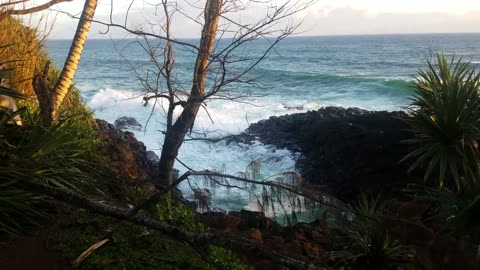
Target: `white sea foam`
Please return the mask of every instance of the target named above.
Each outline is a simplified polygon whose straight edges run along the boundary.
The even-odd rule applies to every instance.
[[[231,134],[237,134],[243,131],[252,123],[273,116],[316,110],[324,106],[353,106],[358,105],[358,100],[352,100],[344,99],[340,104],[337,98],[329,100],[322,104],[293,96],[284,98],[252,98],[246,103],[214,100],[208,103],[208,107],[201,109],[195,122],[195,131],[208,137],[213,138]],[[295,160],[298,154],[285,149],[277,149],[273,146],[255,142],[251,145],[233,143],[229,144],[225,142],[211,143],[203,141],[187,141],[182,145],[178,158],[194,170],[224,170],[228,175],[246,171],[248,165],[254,160],[260,161],[262,177],[266,178],[284,172],[295,171]],[[96,116],[112,123],[120,117],[126,116],[134,117],[145,126],[149,122],[144,131],[133,131],[138,139],[145,143],[146,148],[160,154],[162,140],[165,123],[165,111],[167,104],[161,100],[153,107],[153,101],[147,106],[142,106],[142,93],[131,90],[120,90],[107,88],[99,91],[89,98],[88,106],[95,110]],[[219,208],[229,211],[244,208],[259,210],[256,199],[251,197],[251,193],[246,190],[230,190],[220,187],[213,189],[201,181],[194,181],[193,185],[203,188],[209,189],[212,195],[212,207]],[[388,109],[395,105],[372,101],[371,95],[363,108],[370,109],[369,104],[382,104],[374,106],[377,109]],[[179,186],[185,197],[192,198],[193,194],[187,182]],[[182,173],[188,169],[177,163],[177,168]],[[203,135],[193,134],[192,137],[203,137]],[[288,212],[293,209],[285,205]],[[270,211],[269,215],[276,214]]]
[[[295,154],[285,149],[277,149],[270,145],[264,145],[259,142],[255,142],[251,145],[232,143],[228,145],[224,142],[212,143],[201,141],[189,141],[184,143],[179,152],[179,159],[190,167],[196,170],[219,170],[225,167],[225,172],[231,174],[245,171],[249,163],[255,160],[260,161],[262,177],[268,177],[276,174],[295,170]],[[125,90],[103,89],[92,96],[88,103],[89,107],[95,110],[96,116],[112,123],[121,116],[130,116],[135,118],[144,125],[152,114],[152,118],[145,131],[134,131],[137,138],[145,143],[148,148],[159,154],[163,137],[161,131],[164,127],[165,120],[162,105],[152,111],[152,105],[142,106],[142,97],[135,91]],[[228,134],[238,134],[248,127],[249,123],[266,118],[273,114],[280,115],[289,112],[282,104],[266,103],[260,106],[255,106],[227,101],[212,101],[208,107],[208,115],[204,109],[200,111],[195,123],[195,129],[200,132],[207,131],[210,137],[216,137]],[[249,192],[240,190],[234,190],[230,192],[223,188],[219,188],[211,191],[213,195],[212,206],[226,210],[238,210],[252,203],[249,199]],[[186,183],[179,186],[187,198],[192,196],[192,192]],[[186,171],[185,167],[177,163],[177,168],[182,172]],[[200,188],[210,188],[202,183],[197,183]]]

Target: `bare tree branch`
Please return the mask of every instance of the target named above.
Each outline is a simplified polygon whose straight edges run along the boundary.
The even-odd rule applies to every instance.
[[[101,20],[92,19],[91,22],[99,24],[105,26],[110,27],[114,27],[122,29],[126,31],[131,34],[138,36],[151,37],[156,38],[167,41],[187,47],[188,47],[196,51],[199,51],[199,49],[196,45],[186,42],[181,41],[176,39],[170,39],[164,36],[149,32],[147,32],[140,30],[134,30],[130,28],[129,29],[126,25],[122,25],[117,23],[112,23],[100,21]],[[80,19],[80,17],[67,12],[61,11],[57,11],[68,16],[75,19]]]
[[[74,0],[52,0],[48,2],[41,5],[30,8],[20,9],[9,9],[10,7],[14,8],[12,7],[17,4],[22,3],[29,1],[30,0],[22,0],[18,1],[12,2],[2,4],[0,7],[5,8],[7,10],[0,12],[0,20],[10,15],[25,15],[34,13],[42,11],[47,9],[59,3],[66,2],[70,2]]]

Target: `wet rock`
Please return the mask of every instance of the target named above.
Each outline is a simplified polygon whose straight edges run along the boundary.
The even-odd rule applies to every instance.
[[[130,129],[131,130],[135,130],[140,131],[142,130],[142,126],[135,118],[131,117],[124,116],[115,120],[114,124],[117,129],[126,130]]]
[[[245,223],[248,228],[257,228],[263,230],[267,229],[271,229],[274,225],[274,222],[269,218],[265,217],[264,213],[242,209],[240,212],[240,216],[241,218]]]

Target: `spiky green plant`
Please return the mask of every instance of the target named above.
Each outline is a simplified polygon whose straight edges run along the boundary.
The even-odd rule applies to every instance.
[[[424,176],[425,181],[432,179],[438,179],[440,187],[446,185],[460,190],[475,181],[480,173],[478,143],[480,132],[480,99],[479,95],[480,75],[473,66],[460,60],[456,61],[454,56],[450,62],[444,55],[438,54],[435,62],[428,61],[428,69],[418,71],[415,93],[412,99],[413,103],[410,109],[412,117],[407,120],[416,137],[407,142],[418,145],[417,149],[408,154],[403,160],[414,158],[415,160],[409,169],[411,171],[420,167],[427,167]]]
[[[94,181],[92,168],[94,170],[96,138],[94,132],[85,128],[85,124],[72,118],[55,124],[47,129],[35,123],[23,126],[0,125],[0,231],[12,235],[20,233],[25,225],[33,225],[43,216],[46,209],[44,204],[46,198],[27,187],[33,182],[48,185],[76,192],[93,188]]]
[[[331,253],[334,261],[338,265],[342,265],[348,269],[366,269],[379,270],[398,269],[399,266],[404,266],[411,263],[413,259],[412,249],[410,247],[403,245],[397,240],[393,239],[385,228],[373,226],[369,226],[362,229],[344,229],[342,232],[342,241],[343,249]]]
[[[364,269],[381,270],[396,269],[400,266],[404,266],[410,264],[413,260],[413,250],[409,247],[392,238],[385,225],[381,222],[380,218],[383,214],[384,205],[379,198],[369,198],[363,195],[356,206],[352,207],[350,214],[346,214],[345,220],[336,220],[332,227],[336,233],[336,237],[335,250],[329,253],[329,260],[337,266],[341,266],[345,269]]]

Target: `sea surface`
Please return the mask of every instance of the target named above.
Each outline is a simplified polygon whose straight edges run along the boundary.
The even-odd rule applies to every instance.
[[[194,137],[198,132],[210,137],[241,133],[249,124],[272,116],[316,110],[324,106],[358,107],[371,110],[403,110],[408,103],[417,69],[425,66],[427,61],[436,51],[468,61],[480,69],[480,34],[423,34],[415,35],[325,36],[321,37],[294,37],[283,40],[249,75],[248,79],[255,79],[255,85],[233,85],[228,90],[232,93],[251,94],[235,102],[224,100],[212,100],[200,113],[195,123]],[[142,106],[142,97],[145,91],[132,69],[131,65],[137,66],[140,73],[145,72],[148,55],[130,40],[99,40],[89,39],[87,43],[75,79],[76,83],[89,107],[95,111],[96,116],[112,123],[121,116],[132,116],[145,126],[144,130],[134,132],[137,138],[144,142],[148,148],[159,154],[163,137],[162,133],[165,123],[163,104]],[[279,173],[295,170],[294,163],[299,154],[283,149],[278,149],[258,142],[252,145],[218,143],[214,144],[202,141],[188,141],[182,147],[178,156],[181,161],[196,170],[220,170],[232,174],[245,171],[250,162],[259,161],[261,165],[261,177],[266,178]],[[227,211],[244,208],[257,209],[248,191],[219,189],[211,189],[213,206]],[[176,62],[174,76],[179,85],[185,89],[191,88],[191,77],[195,56],[185,47],[175,46]],[[46,44],[47,50],[57,66],[62,67],[70,45],[69,40],[48,40]],[[267,43],[258,41],[242,49],[241,54],[252,56],[259,56]],[[186,183],[180,187],[188,198],[192,194]],[[187,169],[177,162],[177,167],[181,172]],[[202,183],[191,183],[202,188],[209,188]]]

